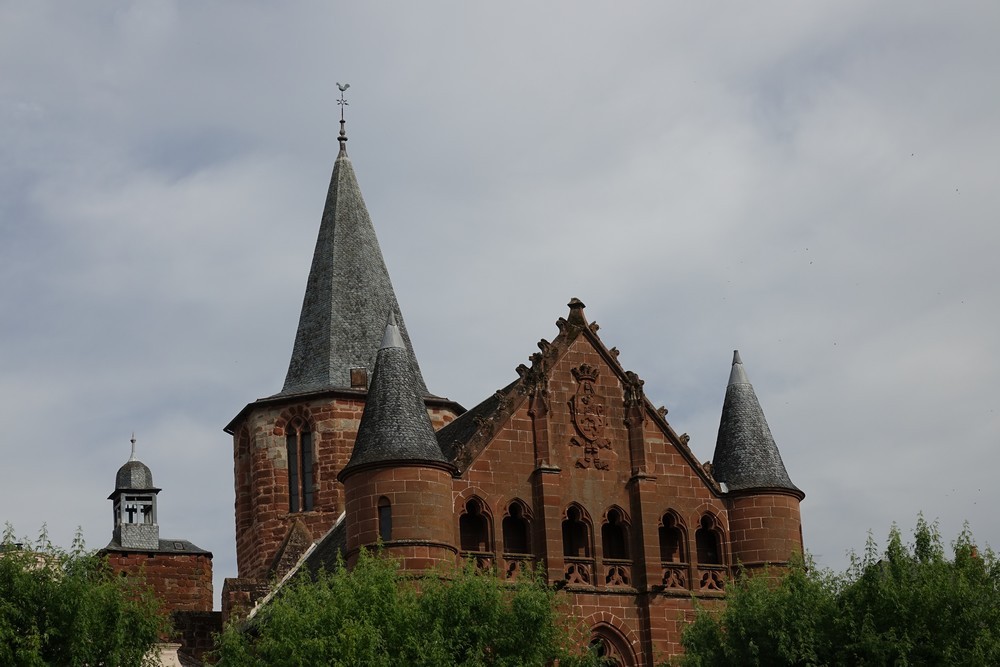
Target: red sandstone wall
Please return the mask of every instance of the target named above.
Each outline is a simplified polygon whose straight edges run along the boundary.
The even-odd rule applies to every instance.
[[[498,568],[505,572],[502,521],[511,499],[520,498],[532,511],[534,555],[546,561],[549,579],[554,583],[563,579],[568,564],[562,551],[562,521],[569,503],[577,503],[586,511],[591,523],[592,585],[569,585],[575,614],[634,652],[639,665],[651,654],[658,662],[678,652],[682,619],[693,614],[692,594],[711,602],[721,596],[721,592],[700,590],[701,573],[696,562],[695,534],[701,517],[707,512],[718,518],[725,562],[729,562],[728,509],[706,484],[676,436],[651,413],[633,427],[645,454],[645,462],[633,461],[624,400],[625,386],[605,358],[584,336],[579,336],[550,372],[546,415],[531,417],[527,398],[514,408],[486,447],[454,485],[453,533],[458,544],[458,517],[469,497],[478,496],[487,506]],[[592,400],[601,406],[607,422],[600,434],[611,446],[598,449],[597,456],[608,469],[600,469],[574,441],[586,445],[570,408],[582,384],[571,373],[585,364],[598,369]],[[630,585],[613,584],[606,581],[610,566],[602,553],[601,527],[609,508],[619,507],[630,521]],[[686,589],[661,591],[664,575],[659,546],[659,522],[668,509],[676,513],[684,529],[687,559],[684,569]],[[538,419],[548,444],[546,459],[559,471],[536,472]],[[634,475],[642,462],[646,475]]]
[[[234,442],[236,537],[238,574],[240,578],[266,579],[270,565],[296,517],[302,520],[315,540],[325,534],[344,510],[343,488],[336,476],[349,460],[364,407],[364,397],[332,397],[326,396],[291,405],[261,406],[249,413],[246,419],[235,429]],[[307,421],[313,434],[315,494],[313,511],[290,514],[285,427],[295,417]],[[456,418],[452,410],[442,407],[429,407],[428,412],[436,430]]]
[[[802,553],[800,508],[798,498],[784,494],[762,494],[738,497],[731,500],[730,525],[733,549],[733,563],[740,563],[749,569],[767,564],[782,565],[787,563],[791,554],[795,552]]]
[[[443,562],[455,562],[454,523],[452,512],[452,475],[446,470],[423,467],[395,467],[360,471],[349,476],[345,481],[348,502],[347,543],[349,564],[353,563],[359,547],[375,545],[380,537],[377,510],[379,499],[385,497],[389,500],[392,516],[392,539],[384,545],[386,553],[401,560],[404,569],[425,570]]]
[[[213,603],[212,562],[208,554],[178,554],[146,552],[107,553],[108,561],[113,571],[135,576],[144,576],[147,583],[170,611],[212,612]]]

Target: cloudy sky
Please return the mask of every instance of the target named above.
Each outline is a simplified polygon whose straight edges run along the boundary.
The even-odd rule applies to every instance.
[[[627,369],[635,370],[701,459],[711,459],[733,348],[739,348],[793,481],[808,494],[802,506],[805,543],[824,566],[844,567],[847,549],[862,549],[869,529],[882,539],[893,520],[908,530],[921,510],[951,541],[967,519],[979,541],[1000,547],[996,479],[1000,450],[1000,267],[1000,112],[1000,8],[994,3],[543,3],[172,2],[163,0],[76,3],[0,0],[0,519],[30,535],[46,522],[55,542],[67,545],[77,525],[95,549],[111,539],[114,472],[128,457],[131,431],[159,486],[161,535],[191,540],[215,554],[216,592],[235,570],[231,441],[221,428],[248,402],[281,390],[337,141],[336,81],[349,82],[349,148],[429,389],[470,406],[512,380],[540,337],[553,338],[569,297],[580,297]]]

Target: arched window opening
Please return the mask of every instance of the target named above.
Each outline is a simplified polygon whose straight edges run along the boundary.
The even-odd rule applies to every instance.
[[[615,508],[608,511],[606,521],[602,527],[602,538],[603,558],[612,559],[624,560],[629,559],[628,526],[620,510]]]
[[[663,515],[659,529],[659,542],[662,562],[669,563],[683,563],[687,562],[684,536],[676,516],[669,512]]]
[[[378,523],[379,539],[384,543],[392,540],[392,516],[391,505],[388,499],[384,496],[379,498],[377,506],[378,512]]]
[[[562,529],[564,548],[564,556],[570,557],[585,558],[591,557],[590,537],[589,526],[583,519],[582,513],[579,507],[573,505],[567,510],[566,517],[562,523]]]
[[[589,646],[591,651],[597,656],[602,667],[633,667],[636,663],[635,657],[627,643],[618,632],[611,628],[602,624],[593,630]]]
[[[477,498],[471,498],[465,505],[465,509],[459,520],[461,550],[471,552],[491,552],[490,528],[488,517],[485,512],[482,502]]]
[[[530,533],[530,522],[525,515],[525,508],[520,502],[515,501],[508,506],[507,516],[505,516],[502,523],[503,539],[503,548],[505,553],[516,554],[531,554]]]
[[[289,512],[309,511],[313,510],[315,484],[313,468],[314,453],[312,435],[307,424],[302,420],[296,419],[286,427],[286,446],[288,473]]]
[[[698,562],[704,565],[722,565],[721,539],[715,518],[708,514],[702,517],[699,528],[696,533],[696,542]]]

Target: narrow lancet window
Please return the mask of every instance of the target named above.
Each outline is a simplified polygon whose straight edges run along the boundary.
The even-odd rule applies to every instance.
[[[390,501],[384,496],[379,499],[377,507],[378,511],[378,521],[379,539],[383,542],[389,542],[392,538],[392,515]]]
[[[286,447],[288,470],[289,512],[312,511],[314,503],[314,490],[315,486],[313,464],[314,459],[312,434],[309,430],[308,425],[300,420],[296,420],[288,425],[286,436]]]

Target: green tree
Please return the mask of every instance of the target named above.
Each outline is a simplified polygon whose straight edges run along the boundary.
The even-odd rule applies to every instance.
[[[880,552],[870,536],[863,556],[852,556],[851,566],[841,575],[817,569],[808,560],[795,563],[779,577],[741,576],[730,587],[725,608],[720,611],[700,610],[694,622],[687,627],[682,638],[686,653],[681,662],[690,667],[734,665],[1000,665],[1000,565],[992,550],[978,551],[967,527],[962,531],[948,555],[936,526],[919,518],[911,545],[905,544],[897,527],[892,527],[885,550]]]
[[[405,576],[393,560],[363,552],[350,572],[340,564],[333,573],[320,573],[316,581],[303,577],[292,582],[248,623],[228,626],[220,638],[219,665],[248,666],[322,665],[343,666],[492,666],[547,665],[558,659],[561,666],[598,665],[595,657],[579,650],[566,618],[560,611],[561,598],[538,578],[527,577],[515,584],[504,583],[493,574],[476,572],[472,564],[453,572],[431,574],[416,579]]]
[[[0,664],[22,666],[57,665],[70,667],[89,665],[145,666],[153,664],[150,652],[167,625],[157,600],[139,582],[114,575],[103,558],[86,551],[79,534],[69,552],[51,545],[44,531],[34,545],[16,541],[12,528],[8,525],[0,542]]]

